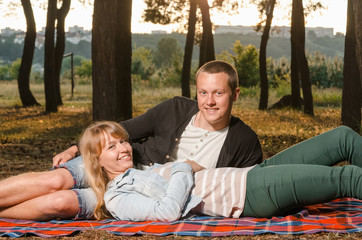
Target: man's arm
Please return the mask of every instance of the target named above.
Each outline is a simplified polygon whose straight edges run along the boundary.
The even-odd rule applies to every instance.
[[[53,157],[53,167],[58,165],[63,164],[76,157],[78,152],[78,148],[77,145],[72,145],[71,147],[64,151],[60,153]]]

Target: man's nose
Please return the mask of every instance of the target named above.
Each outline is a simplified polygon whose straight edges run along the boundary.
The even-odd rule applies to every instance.
[[[209,104],[215,104],[214,94],[213,96],[213,94],[209,94],[207,98],[207,104],[211,105]]]

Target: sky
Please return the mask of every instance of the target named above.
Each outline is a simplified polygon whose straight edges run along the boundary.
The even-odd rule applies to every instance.
[[[334,32],[340,32],[345,33],[346,25],[347,0],[320,0],[327,8],[317,12],[316,12],[306,18],[306,27],[330,27],[334,28]],[[239,10],[239,15],[229,16],[225,14],[219,14],[212,16],[212,22],[216,25],[233,25],[254,26],[258,21],[258,13],[255,7],[248,7],[248,4]],[[132,33],[151,33],[152,30],[164,30],[170,33],[171,32],[177,30],[177,25],[165,26],[142,22],[142,12],[145,6],[144,1],[142,0],[133,0],[132,15]],[[76,25],[84,27],[85,30],[90,30],[92,25],[92,7],[84,7],[76,0],[71,1],[71,9],[66,19],[66,32],[69,27]],[[16,12],[16,14],[9,15],[10,12],[6,5],[10,0],[0,0],[0,29],[7,27],[24,30],[26,29],[25,19],[21,6]],[[284,26],[290,26],[290,20],[281,11],[275,10],[274,14],[273,25]],[[46,25],[46,11],[35,8],[33,8],[38,31]],[[291,2],[291,0],[280,0],[280,2],[285,3]]]

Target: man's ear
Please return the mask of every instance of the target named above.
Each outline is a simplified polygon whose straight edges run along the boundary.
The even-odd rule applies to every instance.
[[[236,88],[233,94],[233,102],[235,102],[238,98],[240,94],[240,88],[238,88],[240,87]]]

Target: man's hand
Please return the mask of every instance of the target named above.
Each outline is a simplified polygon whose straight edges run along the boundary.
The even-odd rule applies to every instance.
[[[75,157],[78,151],[78,149],[76,145],[75,145],[73,146],[72,146],[66,150],[60,153],[53,157],[53,167],[67,162]]]
[[[188,163],[192,168],[193,172],[197,172],[202,170],[205,169],[204,167],[196,163],[195,161],[187,159],[185,162],[186,163]]]

